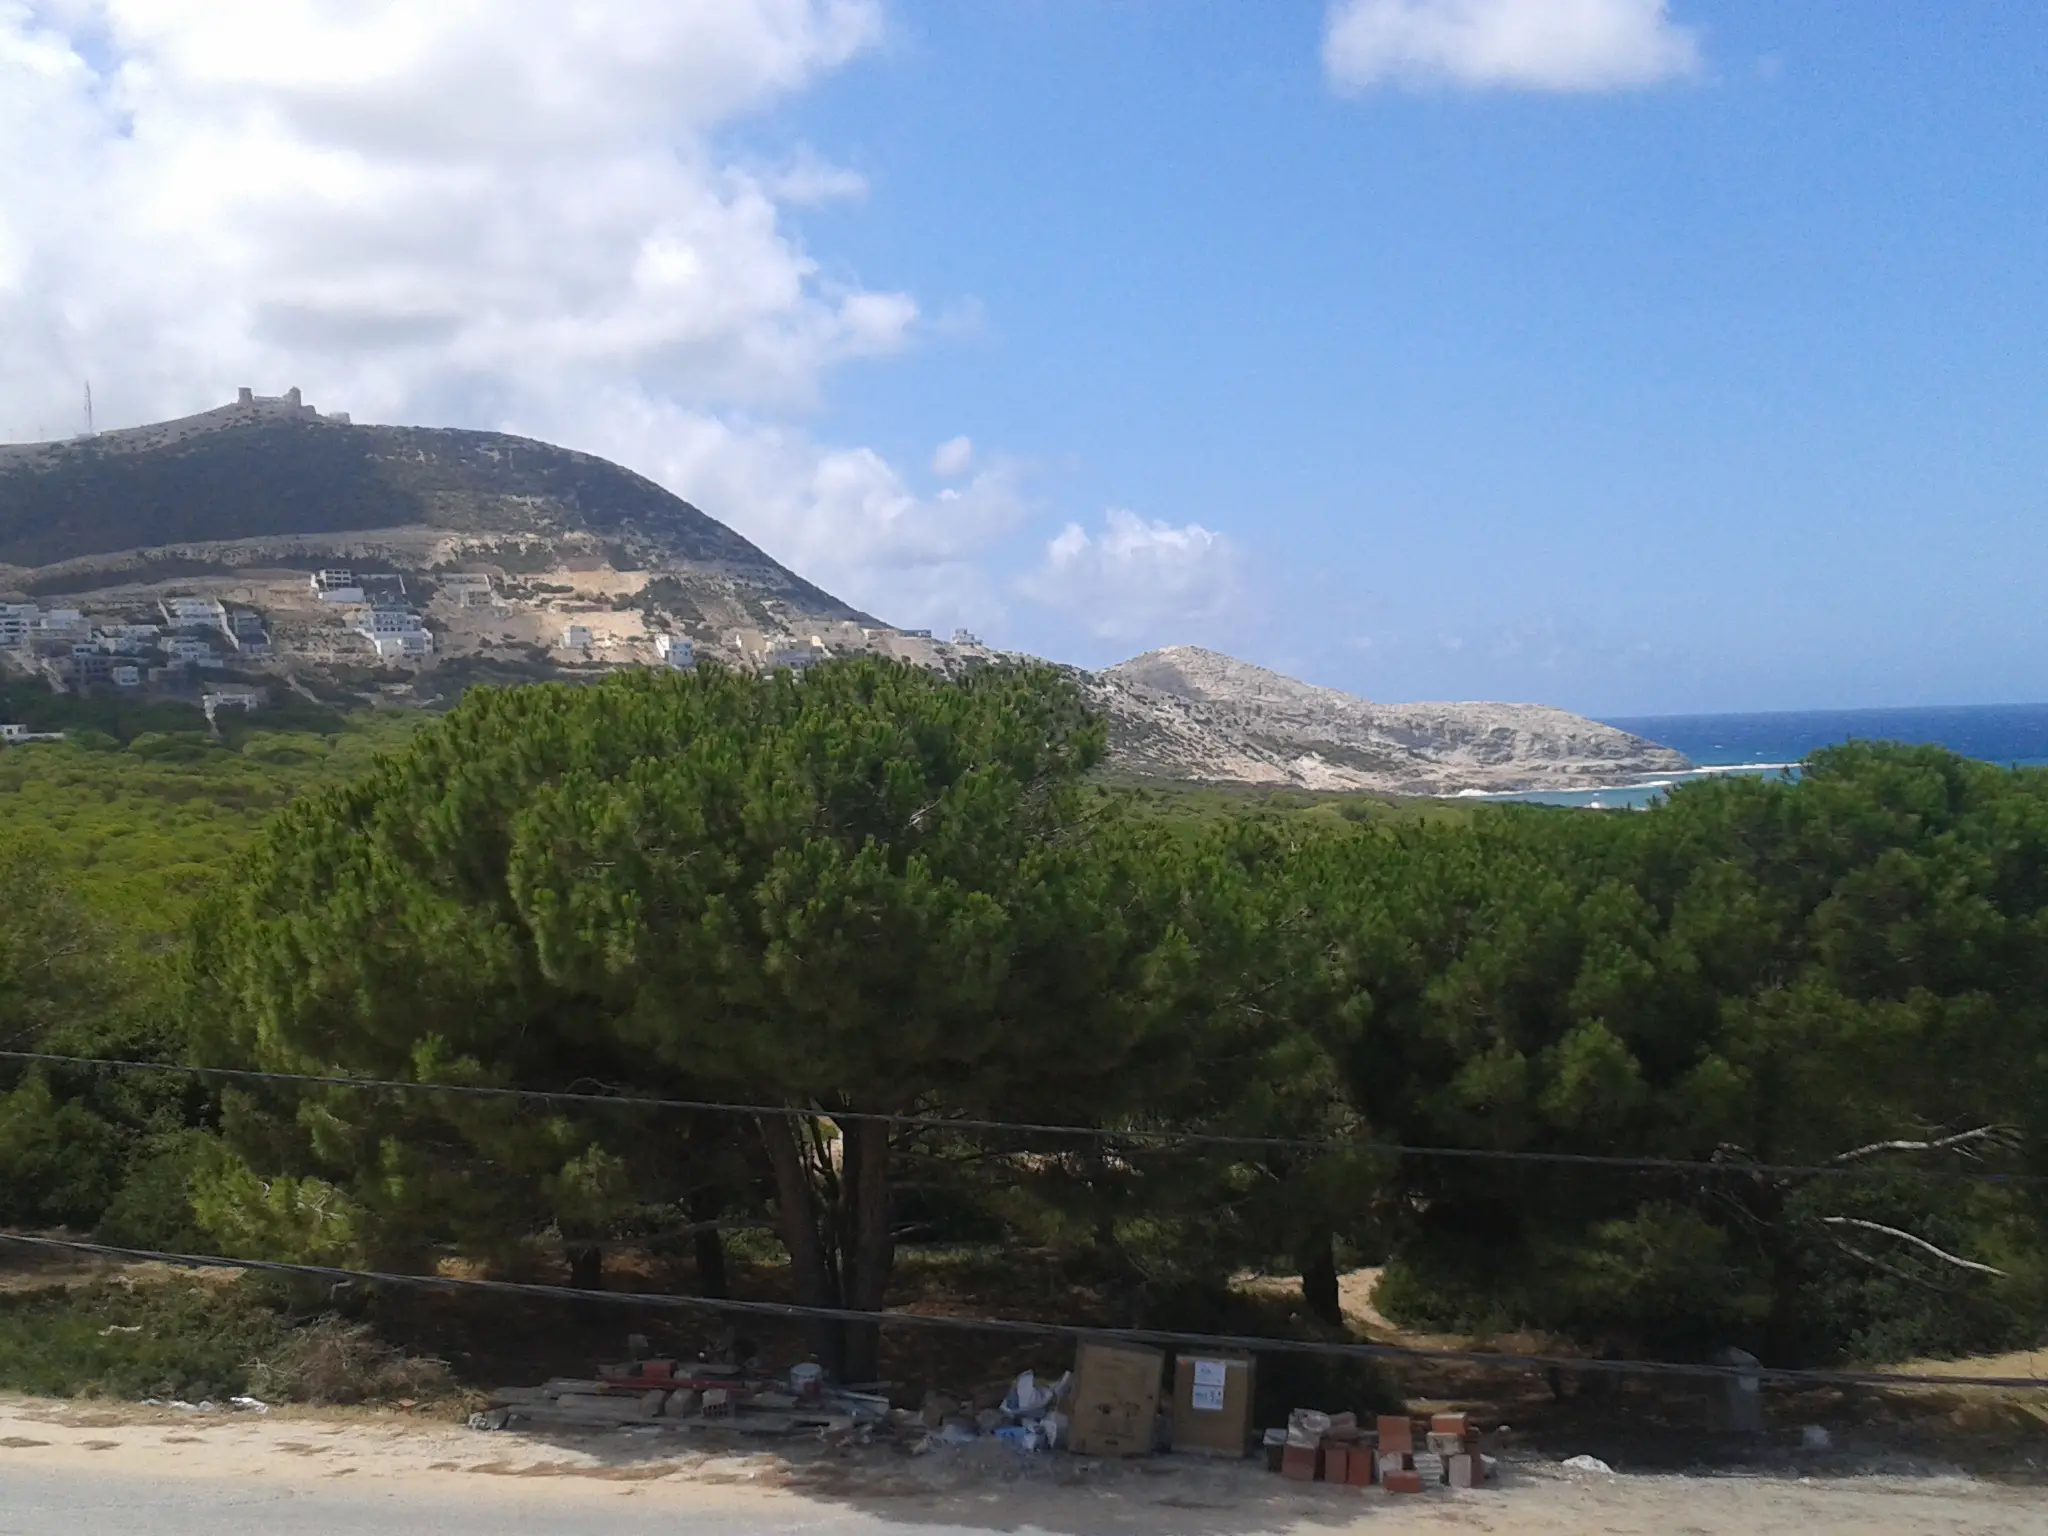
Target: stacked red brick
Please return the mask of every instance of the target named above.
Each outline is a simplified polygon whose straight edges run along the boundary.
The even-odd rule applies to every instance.
[[[1424,1422],[1397,1415],[1380,1416],[1374,1431],[1362,1431],[1350,1413],[1333,1416],[1298,1409],[1290,1418],[1284,1446],[1280,1449],[1279,1468],[1284,1476],[1301,1481],[1322,1481],[1362,1488],[1378,1483],[1391,1493],[1421,1493],[1428,1483],[1439,1482],[1462,1488],[1477,1487],[1486,1477],[1486,1462],[1479,1452],[1477,1433],[1464,1413],[1441,1413]]]
[[[1389,1493],[1421,1493],[1423,1486],[1422,1473],[1416,1467],[1416,1429],[1414,1421],[1404,1416],[1383,1415],[1378,1418],[1378,1477],[1381,1484]]]

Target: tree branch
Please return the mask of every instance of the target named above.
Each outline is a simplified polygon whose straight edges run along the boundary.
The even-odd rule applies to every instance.
[[[1834,1239],[1831,1244],[1839,1251],[1883,1273],[1920,1288],[1939,1292],[1944,1289],[1921,1276],[1917,1276],[1877,1258],[1847,1243]]]
[[[1951,1265],[1970,1271],[2007,1279],[2006,1272],[1994,1267],[1959,1257],[1944,1250],[1922,1238],[1901,1229],[1857,1218],[1837,1216],[1819,1218],[1823,1224],[1831,1226],[1846,1226],[1887,1236],[1906,1242]]]
[[[2009,1144],[2014,1133],[2011,1127],[1992,1125],[1977,1128],[1937,1139],[1925,1140],[1898,1139],[1875,1142],[1838,1155],[1830,1161],[1838,1165],[1886,1152],[1925,1152],[1951,1150],[1987,1141],[2002,1145]]]

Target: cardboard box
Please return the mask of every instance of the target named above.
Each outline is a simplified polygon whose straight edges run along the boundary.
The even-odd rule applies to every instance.
[[[1322,1445],[1323,1471],[1323,1480],[1338,1484],[1348,1483],[1350,1462],[1354,1452],[1348,1443],[1327,1441]]]
[[[1252,1358],[1242,1355],[1181,1355],[1176,1360],[1172,1414],[1171,1444],[1174,1451],[1233,1457],[1243,1456],[1251,1434],[1255,1371]]]
[[[1320,1447],[1289,1444],[1283,1449],[1281,1471],[1282,1476],[1293,1480],[1306,1481],[1320,1480],[1322,1473],[1322,1453]]]
[[[1410,1454],[1416,1448],[1413,1422],[1404,1416],[1380,1416],[1377,1421],[1378,1448],[1383,1454]]]
[[[1389,1472],[1381,1480],[1388,1493],[1396,1494],[1420,1494],[1423,1490],[1423,1482],[1420,1474],[1412,1470]]]
[[[1391,1475],[1396,1472],[1413,1470],[1413,1458],[1405,1453],[1388,1453],[1382,1452],[1377,1454],[1376,1460],[1379,1479],[1383,1482]]]
[[[1462,1439],[1471,1432],[1469,1416],[1461,1411],[1432,1414],[1430,1425],[1430,1434],[1453,1436]]]
[[[1151,1453],[1164,1363],[1164,1353],[1148,1346],[1083,1341],[1077,1350],[1068,1447],[1077,1454],[1110,1457],[1128,1457]]]
[[[1460,1453],[1447,1458],[1445,1462],[1445,1480],[1451,1487],[1466,1489],[1477,1487],[1484,1481],[1484,1474],[1480,1460],[1476,1454]]]

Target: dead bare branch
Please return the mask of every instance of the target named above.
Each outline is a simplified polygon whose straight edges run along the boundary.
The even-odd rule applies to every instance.
[[[1906,1242],[1955,1267],[2000,1278],[2007,1278],[2006,1272],[1991,1266],[1959,1257],[1916,1235],[1898,1228],[1858,1218],[1837,1216],[1819,1218],[1825,1225],[1850,1227],[1890,1237]]]
[[[1976,1128],[1945,1137],[1925,1140],[1895,1139],[1876,1142],[1838,1155],[1830,1161],[1839,1165],[1887,1152],[1931,1152],[1971,1148],[1987,1143],[2002,1146],[2009,1145],[2017,1134],[2011,1126],[1991,1125]]]
[[[1943,1288],[1922,1276],[1918,1276],[1879,1259],[1839,1239],[1834,1239],[1833,1246],[1840,1252],[1887,1275],[1921,1288],[1940,1292]]]

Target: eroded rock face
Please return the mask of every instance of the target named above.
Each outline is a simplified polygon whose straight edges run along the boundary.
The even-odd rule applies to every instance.
[[[1560,709],[1535,705],[1488,703],[1376,704],[1197,647],[1178,646],[1145,653],[1090,679],[1090,689],[1111,720],[1111,763],[1135,774],[1183,779],[1285,784],[1311,789],[1426,794],[1610,785],[1690,766],[1682,754]]]

